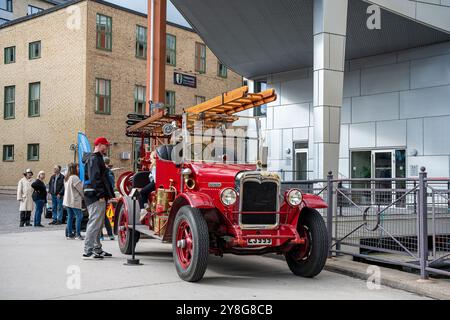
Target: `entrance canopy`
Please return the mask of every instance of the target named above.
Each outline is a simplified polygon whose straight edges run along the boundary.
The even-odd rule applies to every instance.
[[[313,66],[313,0],[172,0],[173,3],[199,34],[208,46],[220,60],[230,68],[247,78],[253,78],[264,75]],[[389,11],[381,9],[381,30],[368,30],[367,19],[371,16],[365,12],[370,4],[361,0],[349,0],[347,25],[346,60],[386,53],[450,40],[450,34],[436,30]]]

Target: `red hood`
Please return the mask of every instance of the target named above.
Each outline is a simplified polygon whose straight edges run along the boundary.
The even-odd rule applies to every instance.
[[[234,180],[237,173],[241,171],[256,170],[256,165],[246,164],[232,164],[210,163],[191,163],[191,167],[194,175],[196,176],[196,180],[201,183],[217,182],[226,183],[234,183]]]

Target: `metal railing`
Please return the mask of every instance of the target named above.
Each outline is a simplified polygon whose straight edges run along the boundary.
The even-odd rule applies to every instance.
[[[426,279],[429,273],[450,276],[450,178],[428,178],[424,168],[422,168],[418,178],[334,179],[330,172],[326,180],[319,180],[282,182],[283,190],[294,187],[299,188],[306,192],[318,194],[328,203],[328,208],[320,210],[327,224],[330,247],[329,256],[345,254],[364,259],[419,270],[422,278]]]

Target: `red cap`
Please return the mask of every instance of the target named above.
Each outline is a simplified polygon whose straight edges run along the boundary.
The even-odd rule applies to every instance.
[[[106,138],[104,137],[99,137],[95,140],[94,145],[95,146],[97,146],[101,144],[109,146],[110,144]]]

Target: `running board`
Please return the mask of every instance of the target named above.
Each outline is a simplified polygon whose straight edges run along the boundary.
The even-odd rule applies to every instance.
[[[150,237],[155,239],[162,240],[163,238],[155,233],[152,229],[151,231],[147,225],[136,225],[135,228],[136,231],[140,233],[144,234]],[[133,227],[132,225],[128,225],[129,229],[133,229]]]

